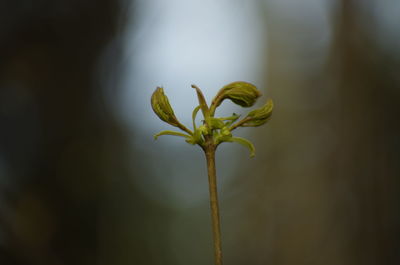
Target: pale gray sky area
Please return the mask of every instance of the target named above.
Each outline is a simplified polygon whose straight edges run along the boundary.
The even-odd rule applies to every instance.
[[[172,0],[174,1],[143,1],[141,5],[134,7],[140,9],[138,25],[129,37],[125,47],[127,58],[130,62],[126,70],[126,78],[121,99],[122,105],[121,114],[129,121],[135,122],[132,113],[139,113],[148,117],[148,122],[143,129],[151,133],[167,127],[156,118],[148,104],[142,102],[149,101],[151,94],[157,86],[163,86],[178,117],[185,124],[191,124],[191,112],[198,102],[191,84],[197,84],[203,91],[209,100],[213,97],[220,87],[232,81],[243,80],[254,83],[259,86],[263,80],[259,73],[265,69],[263,63],[266,59],[259,55],[265,50],[265,29],[258,12],[256,2],[252,1],[243,2],[239,1],[235,4],[227,4],[233,1],[216,1],[212,0],[194,1]]]

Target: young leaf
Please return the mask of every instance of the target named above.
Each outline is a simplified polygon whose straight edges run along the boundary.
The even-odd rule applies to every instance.
[[[200,107],[202,111],[204,117],[207,122],[209,120],[210,114],[209,109],[203,94],[201,90],[195,85],[192,85],[192,89],[193,88],[196,90]]]
[[[229,141],[232,142],[236,142],[248,148],[250,152],[250,157],[254,157],[255,155],[255,148],[253,144],[249,141],[243,138],[239,137],[231,137]]]
[[[167,131],[162,131],[155,135],[154,134],[154,139],[157,140],[159,136],[166,135],[178,136],[186,138],[190,138],[192,136],[182,133],[173,131],[165,130]]]
[[[211,108],[212,110],[212,115],[214,112],[216,107],[218,107],[225,99],[229,99],[233,102],[243,107],[248,107],[252,106],[256,102],[257,98],[261,96],[261,92],[252,84],[246,82],[238,81],[224,86],[225,87],[221,88],[216,97],[213,99]]]
[[[246,121],[239,126],[244,127],[255,127],[260,126],[264,124],[268,121],[272,114],[272,111],[274,106],[273,101],[270,99],[260,108],[252,111],[247,115],[245,119]]]
[[[179,122],[176,117],[167,97],[164,93],[164,91],[162,87],[157,87],[157,88],[153,93],[151,99],[151,105],[153,110],[158,117],[165,122],[173,126],[178,127]]]

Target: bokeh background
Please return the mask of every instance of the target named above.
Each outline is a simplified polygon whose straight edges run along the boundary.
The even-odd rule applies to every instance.
[[[223,144],[216,153],[221,210],[224,262],[231,265],[400,265],[400,49],[400,2],[396,0],[173,0],[91,1],[69,0],[4,0],[0,5],[0,265],[128,265],[196,265],[213,264],[212,240],[205,161],[201,150],[173,137],[161,137],[156,143],[151,135],[170,128],[151,112],[150,97],[156,86],[163,86],[179,119],[188,126],[197,99],[190,84],[198,84],[210,100],[219,88],[232,81],[242,80],[256,84],[264,94],[259,105],[271,96],[276,104],[272,119],[266,126],[241,130],[237,133],[253,141],[257,149],[257,156],[251,160],[243,146]],[[218,111],[218,116],[248,112],[226,101]]]

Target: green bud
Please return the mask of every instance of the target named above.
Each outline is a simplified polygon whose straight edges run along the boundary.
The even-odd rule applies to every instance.
[[[210,120],[210,124],[212,129],[220,129],[224,127],[225,125],[225,124],[222,120],[217,118],[212,118],[211,116]]]
[[[209,130],[208,129],[205,125],[200,125],[202,126],[199,126],[198,130],[200,131],[202,135],[207,135],[209,134]]]
[[[162,87],[157,87],[157,88],[152,95],[151,100],[151,105],[153,110],[158,117],[165,122],[173,126],[177,127],[179,126],[179,122],[176,117],[167,97],[164,93],[164,91]]]
[[[232,136],[231,132],[230,131],[227,127],[223,127],[220,132],[222,134],[220,135],[227,136]]]
[[[261,96],[261,92],[252,84],[246,82],[238,81],[239,82],[234,82],[227,85],[220,89],[217,95],[213,100],[213,104],[217,107],[221,104],[223,100],[228,99],[237,104],[243,107],[248,107],[252,106],[256,102],[257,98]]]
[[[193,136],[185,141],[193,145],[196,144],[201,144],[203,143],[203,139],[202,137],[204,133],[207,129],[203,124],[196,129],[195,130]]]
[[[232,135],[230,131],[227,127],[224,127],[220,129],[220,131],[215,134],[215,142],[217,145],[223,142],[231,142]]]
[[[268,121],[272,114],[273,106],[273,102],[270,98],[261,108],[257,109],[254,110],[249,113],[244,120],[247,120],[242,124],[239,126],[246,127],[255,127],[260,126],[264,124]]]

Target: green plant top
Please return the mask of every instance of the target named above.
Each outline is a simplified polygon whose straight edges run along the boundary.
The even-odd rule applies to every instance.
[[[225,99],[229,99],[233,102],[243,107],[251,107],[261,95],[260,91],[253,85],[249,83],[238,81],[229,84],[221,88],[212,101],[210,106],[208,106],[201,90],[195,85],[191,85],[196,91],[199,103],[194,109],[192,115],[193,127],[193,131],[189,129],[178,121],[166,95],[162,87],[157,87],[151,98],[151,104],[154,111],[161,120],[175,127],[179,128],[183,132],[171,131],[163,131],[155,135],[155,139],[162,135],[170,135],[184,137],[189,144],[198,145],[203,149],[206,157],[210,197],[210,204],[214,245],[215,265],[222,265],[222,251],[220,221],[217,188],[217,180],[215,162],[215,153],[217,146],[223,142],[236,142],[249,148],[252,158],[255,154],[255,148],[251,142],[243,138],[233,136],[232,131],[239,127],[256,127],[265,124],[271,117],[273,107],[273,103],[270,98],[263,106],[248,113],[244,118],[240,119],[240,115],[234,113],[228,117],[215,117],[215,113],[216,109]],[[197,113],[201,110],[204,118],[200,126],[196,126],[196,119]]]
[[[198,145],[205,151],[212,146],[214,150],[220,144],[224,142],[236,142],[243,145],[249,149],[251,158],[255,155],[255,149],[253,144],[249,141],[243,138],[233,136],[232,131],[239,127],[256,127],[264,124],[270,119],[273,108],[273,102],[270,98],[263,106],[248,113],[244,118],[240,119],[240,115],[234,113],[228,117],[215,117],[215,111],[225,99],[229,99],[236,104],[245,107],[250,107],[254,105],[257,99],[261,96],[261,92],[252,84],[241,81],[236,81],[222,87],[212,101],[209,107],[201,90],[195,85],[191,85],[196,91],[199,103],[194,109],[192,115],[193,127],[193,131],[181,124],[176,117],[167,97],[162,87],[157,87],[151,98],[151,104],[154,111],[161,120],[175,127],[179,128],[183,132],[171,131],[162,131],[154,136],[155,139],[162,135],[171,135],[185,138],[186,142],[193,145]],[[196,126],[196,118],[197,114],[201,109],[204,119],[201,125]]]

